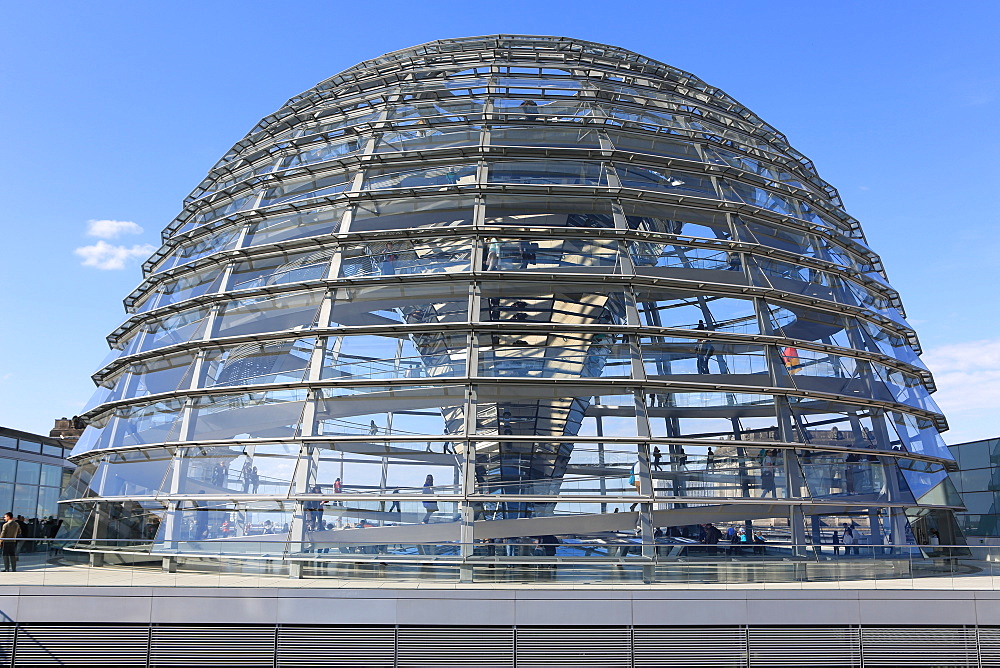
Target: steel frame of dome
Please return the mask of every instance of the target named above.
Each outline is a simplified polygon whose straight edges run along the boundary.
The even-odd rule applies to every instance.
[[[566,562],[628,557],[654,573],[665,543],[685,541],[676,529],[661,537],[655,528],[756,520],[800,547],[845,520],[865,524],[874,541],[901,546],[933,528],[955,543],[950,510],[961,505],[946,478],[951,459],[939,435],[947,424],[930,397],[934,381],[918,358],[919,344],[858,223],[843,211],[838,194],[780,134],[730,97],[687,73],[619,48],[566,38],[499,35],[432,42],[361,63],[291,99],[234,146],[191,194],[144,268],[144,282],[124,301],[130,316],[109,338],[113,353],[93,378],[100,386],[85,415],[90,425],[72,455],[80,466],[64,498],[68,531],[109,551],[113,538],[152,543],[154,553],[179,554],[211,550],[237,558],[261,549],[314,559],[355,558],[377,542],[379,558],[461,563],[529,556],[524,548],[494,546],[523,536],[556,539],[559,549],[531,553]],[[333,521],[368,524],[364,531],[327,529]]]

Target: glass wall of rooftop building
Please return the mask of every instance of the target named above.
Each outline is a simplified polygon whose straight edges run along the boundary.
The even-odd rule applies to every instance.
[[[149,540],[165,553],[192,550],[204,538],[237,555],[250,538],[295,553],[329,542],[352,550],[362,539],[401,553],[470,560],[495,541],[545,538],[559,554],[609,555],[634,541],[637,557],[656,559],[656,544],[696,539],[708,522],[752,527],[789,546],[828,540],[845,524],[863,526],[869,542],[905,545],[915,537],[910,523],[932,514],[944,527],[959,501],[946,475],[952,460],[939,434],[947,426],[931,396],[934,385],[900,301],[857,222],[844,211],[836,191],[782,135],[726,94],[687,73],[619,48],[561,38],[497,36],[434,42],[361,63],[291,100],[261,122],[217,163],[163,231],[163,244],[144,265],[144,281],[125,301],[129,317],[108,338],[113,352],[94,377],[100,389],[85,414],[90,426],[73,453],[81,467],[66,498],[84,538]]]
[[[60,527],[60,510],[59,503],[61,488],[68,482],[73,466],[66,460],[71,448],[57,439],[7,428],[0,427],[0,513],[10,512],[24,523],[24,537],[39,539],[53,538]],[[43,544],[33,541],[22,546],[21,551],[41,549]]]

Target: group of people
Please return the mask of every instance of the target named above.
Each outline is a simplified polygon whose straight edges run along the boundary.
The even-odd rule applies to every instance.
[[[725,553],[733,555],[740,554],[745,547],[752,547],[753,553],[758,555],[763,554],[766,541],[759,532],[745,526],[729,526],[724,533],[712,523],[698,525],[701,532],[699,542],[706,545],[718,545],[723,542],[730,544]]]
[[[320,499],[309,499],[304,504],[304,516],[306,530],[311,531],[318,531],[323,530],[327,527],[323,520],[324,510],[324,505],[329,501]],[[337,498],[343,491],[343,484],[341,478],[337,477],[333,485],[333,493]],[[322,494],[322,488],[318,485],[314,485],[310,490],[310,494],[318,495]],[[331,504],[336,507],[342,507],[344,502],[335,497]]]
[[[27,519],[22,515],[15,515],[11,512],[7,512],[0,524],[0,550],[3,556],[5,571],[15,571],[18,554],[40,549],[45,546],[51,547],[51,542],[56,536],[63,521],[50,516],[42,520],[35,518]]]
[[[252,493],[257,494],[260,484],[260,476],[257,467],[252,465],[251,459],[247,459],[244,465],[240,476],[243,493],[246,493],[252,489]],[[224,487],[225,478],[223,476],[222,485]],[[222,474],[225,476],[225,469]]]

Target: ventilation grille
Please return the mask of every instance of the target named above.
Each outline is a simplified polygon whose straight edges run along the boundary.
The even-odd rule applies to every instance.
[[[376,667],[393,666],[395,658],[395,630],[390,627],[327,627],[283,626],[278,629],[277,664],[279,668],[362,667]]]
[[[841,666],[846,668],[861,666],[860,634],[857,628],[750,628],[748,632],[749,644],[749,661],[751,666]]]
[[[975,629],[961,628],[931,628],[910,627],[906,628],[863,628],[861,632],[864,666],[898,666],[902,663],[909,666],[948,667],[979,666],[976,634]]]
[[[514,668],[514,630],[510,628],[429,628],[407,627],[398,629],[397,645],[398,651],[397,668],[424,668],[428,666],[455,668]]]
[[[0,624],[0,666],[10,666],[13,659],[13,652],[16,627],[12,624]]]
[[[643,627],[636,627],[634,631],[635,668],[645,668],[701,666],[742,668],[746,667],[746,634],[745,629],[720,627],[702,628],[697,627],[664,629]]]
[[[516,636],[517,668],[545,668],[551,666],[561,666],[605,668],[631,668],[631,630],[627,628],[554,628],[550,629],[528,628],[517,628]]]
[[[112,626],[96,629],[92,627],[69,625],[33,625],[20,627],[17,636],[15,666],[146,666],[149,631],[149,626]]]
[[[996,629],[978,628],[978,644],[981,666],[993,668],[996,667],[1000,668],[1000,629]]]
[[[919,666],[945,668],[1000,667],[1000,629],[965,627],[622,627],[612,628],[319,626],[86,625],[82,624],[0,624],[0,666],[116,666],[188,668],[211,666],[239,668],[427,668],[536,668],[551,667],[599,668],[722,667],[730,668]]]
[[[273,668],[274,662],[276,628],[272,626],[260,627],[229,626],[225,627],[214,626],[206,627],[184,626],[154,626],[151,633],[150,666],[161,667],[202,666],[220,666],[246,668]]]

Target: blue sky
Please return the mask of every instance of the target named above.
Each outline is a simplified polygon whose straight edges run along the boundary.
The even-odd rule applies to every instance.
[[[497,33],[556,34],[618,45],[687,70],[735,97],[785,134],[841,192],[849,212],[859,219],[901,295],[941,389],[936,397],[951,421],[948,442],[1000,435],[1000,338],[996,288],[1000,254],[995,198],[1000,172],[1000,4],[920,2],[588,2],[257,2],[95,2],[6,3],[0,23],[0,186],[4,195],[0,218],[5,241],[0,246],[0,425],[46,433],[55,417],[78,413],[93,391],[89,377],[106,354],[105,336],[125,317],[121,301],[140,281],[139,260],[211,165],[258,121],[288,98],[361,60],[433,39]],[[75,250],[101,243],[123,247],[120,270],[84,265],[94,254]],[[104,226],[87,235],[89,220],[131,221],[135,226]]]

